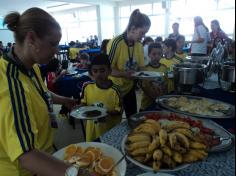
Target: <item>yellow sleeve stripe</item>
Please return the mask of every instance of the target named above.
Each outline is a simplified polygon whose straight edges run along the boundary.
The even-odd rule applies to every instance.
[[[26,100],[22,84],[20,80],[19,79],[19,72],[17,68],[17,67],[12,64],[9,63],[7,67],[7,76],[9,89],[14,117],[14,123],[16,131],[20,144],[24,153],[34,148],[34,135],[32,131],[29,116],[27,107],[26,102]]]
[[[109,54],[109,59],[111,64],[112,64],[115,54],[115,52],[120,41],[123,40],[124,36],[123,38],[123,34],[119,36],[115,39],[114,40],[112,43],[111,48]]]
[[[95,84],[94,82],[86,82],[83,86],[82,90],[81,99],[83,99],[84,98],[85,90],[88,85]]]
[[[120,110],[120,112],[123,112],[122,99],[122,98],[119,88],[115,85],[113,83],[112,88],[113,89],[114,89],[117,94],[119,98]]]

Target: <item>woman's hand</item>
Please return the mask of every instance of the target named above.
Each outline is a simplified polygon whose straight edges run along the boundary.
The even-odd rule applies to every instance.
[[[70,110],[74,108],[77,104],[78,100],[76,99],[65,97],[64,97],[62,101],[64,102],[62,104],[67,108]]]

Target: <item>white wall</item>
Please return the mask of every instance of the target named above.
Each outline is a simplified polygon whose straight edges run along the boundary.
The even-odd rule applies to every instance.
[[[14,42],[13,32],[9,31],[11,30],[4,29],[0,29],[0,41],[2,41],[4,46],[7,46],[5,45],[9,42],[13,42],[12,43]]]

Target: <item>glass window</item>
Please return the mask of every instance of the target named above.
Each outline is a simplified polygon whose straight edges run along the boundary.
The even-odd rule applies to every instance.
[[[121,18],[120,21],[120,32],[122,32],[126,30],[127,26],[128,26],[129,18]]]
[[[165,34],[165,17],[164,15],[161,15],[157,16],[151,16],[150,18],[151,22],[151,26],[148,33],[145,35],[150,36],[161,36]]]
[[[158,3],[153,3],[153,15],[161,14],[165,14],[165,9],[162,8],[162,3],[160,2]]]
[[[121,19],[123,17],[129,17],[131,12],[130,6],[123,6],[125,7],[120,7],[120,15]]]
[[[151,15],[152,13],[152,4],[144,4],[140,5],[132,5],[131,7],[131,11],[132,13],[135,9],[139,9],[141,12],[142,13],[146,14],[147,15]]]
[[[229,8],[235,8],[235,0],[218,0],[218,9]]]

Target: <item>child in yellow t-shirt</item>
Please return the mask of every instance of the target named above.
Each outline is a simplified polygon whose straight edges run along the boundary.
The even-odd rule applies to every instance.
[[[176,39],[176,47],[177,47],[176,49],[175,56],[179,58],[180,60],[181,58],[183,62],[186,61],[187,57],[187,53],[184,52],[183,49],[185,42],[185,37],[183,35],[179,35]]]
[[[176,41],[173,39],[166,39],[163,43],[163,49],[164,59],[163,57],[160,61],[160,63],[164,64],[167,68],[168,72],[173,72],[173,66],[182,62],[182,60],[175,55],[176,49]],[[169,78],[168,81],[168,93],[170,93],[174,91],[174,82],[173,78]]]
[[[162,78],[158,78],[155,80],[142,80],[140,83],[141,87],[143,91],[142,96],[141,106],[140,111],[144,111],[146,109],[154,103],[156,98],[164,93],[166,88],[165,85],[165,79],[164,77]],[[162,48],[160,44],[158,43],[153,43],[149,45],[148,50],[148,55],[150,59],[150,61],[148,65],[143,69],[146,71],[152,71],[159,72],[165,74],[167,71],[167,67],[159,62],[162,56]]]
[[[88,120],[86,128],[86,141],[88,142],[94,140],[116,125],[121,122],[122,108],[122,104],[121,100],[120,93],[116,85],[114,85],[112,81],[107,78],[111,74],[110,62],[107,54],[99,54],[92,59],[89,67],[89,71],[95,81],[96,82],[89,83],[84,86],[83,91],[81,97],[81,105],[90,106],[98,106],[107,109],[108,117],[107,117],[101,121]]]

